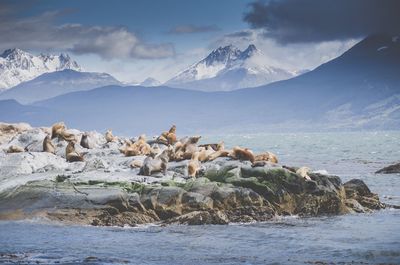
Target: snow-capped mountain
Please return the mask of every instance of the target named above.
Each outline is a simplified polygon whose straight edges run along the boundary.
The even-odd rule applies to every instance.
[[[291,78],[297,74],[275,67],[266,64],[263,54],[252,43],[244,52],[231,45],[224,47],[220,47],[212,52],[204,59],[185,70],[179,73],[173,78],[166,82],[166,85],[176,87],[200,90],[205,91],[228,91],[246,87],[253,87],[267,84],[272,82]]]
[[[43,54],[37,56],[16,48],[5,50],[0,56],[0,92],[20,84],[22,82],[27,81],[46,73],[69,69],[77,71],[81,71],[81,67],[76,62],[70,58],[68,54],[53,55]]]
[[[150,77],[149,77],[139,84],[139,85],[143,86],[148,87],[160,86],[161,84],[161,82],[154,78]]]

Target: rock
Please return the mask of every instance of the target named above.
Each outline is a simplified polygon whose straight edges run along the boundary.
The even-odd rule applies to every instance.
[[[395,164],[391,165],[390,165],[379,170],[374,173],[378,174],[393,174],[400,173],[400,163]]]
[[[24,152],[22,153],[17,153],[9,154],[3,158],[1,160],[0,175],[0,179],[6,176],[10,177],[25,174],[32,174],[38,172],[48,171],[52,170],[57,171],[62,171],[66,170],[70,165],[62,158],[53,154],[49,153],[42,152],[38,153],[30,152]]]
[[[362,180],[356,179],[352,179],[344,184],[345,194],[346,192],[346,197],[349,199],[354,199],[365,208],[369,209],[374,210],[385,208],[385,205],[380,202],[379,199],[378,195],[371,192],[367,186]]]
[[[202,210],[213,209],[213,200],[209,197],[199,193],[191,192],[185,192],[182,196],[183,213],[184,212],[189,212],[198,210]]]
[[[351,211],[358,213],[364,213],[371,210],[367,209],[365,209],[357,200],[353,199],[346,199],[346,201],[345,203],[347,207],[351,209]]]
[[[296,168],[269,163],[263,163],[254,168],[249,161],[239,161],[223,157],[202,164],[197,179],[187,179],[187,161],[169,162],[166,174],[155,174],[151,176],[139,176],[139,169],[130,167],[131,160],[143,161],[145,156],[126,157],[118,151],[123,141],[105,143],[104,135],[94,132],[87,133],[93,148],[87,149],[75,144],[77,152],[84,154],[85,162],[67,163],[65,159],[65,148],[67,144],[64,140],[52,139],[56,149],[56,155],[42,152],[42,142],[49,128],[34,128],[24,125],[0,125],[0,161],[0,219],[43,218],[72,224],[132,226],[139,224],[155,222],[162,224],[226,224],[230,222],[243,222],[266,221],[277,215],[291,215],[312,216],[353,212],[367,212],[386,207],[368,188],[362,180],[352,180],[343,184],[339,177],[313,172],[307,172],[308,180],[296,172]],[[9,154],[1,151],[12,145],[26,146],[29,152],[13,153]],[[82,132],[70,129],[78,137]]]
[[[172,219],[164,223],[171,224],[178,224],[195,225],[216,224],[228,224],[229,222],[227,216],[223,213],[219,211],[194,211]]]
[[[4,123],[0,123],[0,146],[8,142],[14,137],[19,134],[28,130],[32,129],[32,127],[28,124],[24,123],[10,124]]]

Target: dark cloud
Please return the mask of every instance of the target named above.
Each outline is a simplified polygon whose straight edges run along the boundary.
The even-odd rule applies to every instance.
[[[0,21],[0,36],[3,36],[0,45],[1,50],[16,47],[31,50],[61,50],[70,51],[77,54],[96,54],[106,59],[119,58],[127,58],[154,59],[172,57],[175,53],[174,48],[172,44],[154,44],[148,43],[141,39],[138,35],[124,27],[118,26],[113,27],[101,26],[87,26],[79,24],[70,24],[56,25],[56,21],[58,17],[65,15],[66,11],[58,11],[48,12],[35,16],[20,18],[11,5],[2,4],[0,7],[0,14],[4,15]]]
[[[249,30],[241,30],[243,31],[239,31],[231,33],[224,35],[225,37],[230,38],[246,38],[251,37],[253,36],[253,32]]]
[[[178,26],[169,30],[168,33],[171,34],[183,34],[202,33],[207,32],[218,31],[221,29],[215,25],[196,26],[194,25],[181,25],[179,26]]]
[[[309,42],[314,42],[336,40],[340,40],[364,37],[371,34],[383,33],[395,35],[400,33],[400,0],[271,0],[269,1],[259,1],[250,4],[250,10],[244,16],[244,20],[250,24],[253,28],[264,28],[266,35],[284,43]]]

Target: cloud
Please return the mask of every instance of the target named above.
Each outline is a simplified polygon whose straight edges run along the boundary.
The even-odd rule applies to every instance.
[[[250,9],[244,16],[244,21],[248,22],[253,28],[264,28],[266,36],[273,38],[282,43],[317,42],[323,41],[342,40],[354,38],[362,38],[375,33],[400,34],[400,1],[396,0],[314,0],[271,0],[254,2],[250,4]]]
[[[231,44],[243,50],[248,47],[249,44],[254,44],[262,52],[261,56],[266,65],[274,66],[293,71],[297,71],[307,69],[311,70],[320,65],[339,56],[359,41],[361,39],[355,39],[328,41],[309,43],[290,43],[283,45],[272,38],[265,35],[265,31],[262,29],[251,29],[253,30],[248,30],[226,34],[220,38],[216,39],[208,48],[211,50],[221,46],[225,46]]]
[[[225,35],[224,37],[229,38],[249,38],[253,36],[253,31],[249,30],[241,30],[243,31],[239,31],[231,33]]]
[[[0,44],[0,49],[4,49],[16,47],[31,50],[63,50],[72,52],[78,54],[95,54],[105,59],[121,58],[126,59],[132,58],[147,59],[154,59],[167,58],[175,55],[174,46],[169,43],[155,44],[147,43],[136,34],[125,27],[119,26],[87,26],[79,24],[68,24],[56,25],[56,21],[59,16],[65,15],[64,11],[45,12],[37,16],[18,18],[15,13],[10,13],[10,6],[4,6],[0,8],[6,16],[0,22],[0,36],[4,36]]]
[[[221,29],[215,25],[196,26],[194,25],[181,25],[179,26],[178,26],[169,30],[168,33],[171,34],[185,34],[200,33],[209,32],[218,31]]]

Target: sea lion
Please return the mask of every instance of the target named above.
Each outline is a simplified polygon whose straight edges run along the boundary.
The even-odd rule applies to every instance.
[[[139,152],[139,150],[131,146],[126,147],[124,150],[121,151],[124,155],[128,157],[131,156],[135,156],[140,155]]]
[[[197,173],[200,168],[199,155],[201,154],[198,152],[194,152],[192,156],[190,161],[188,163],[188,176],[195,178]]]
[[[89,141],[88,136],[88,134],[86,133],[84,133],[81,138],[80,145],[85,148],[90,149]]]
[[[162,152],[158,144],[153,144],[151,147],[150,155],[153,155],[154,157],[158,155]],[[171,158],[170,159],[171,161]]]
[[[231,158],[243,161],[250,161],[252,164],[255,160],[254,155],[252,151],[251,150],[247,148],[242,148],[237,146],[235,147],[234,147],[232,151],[229,155]]]
[[[219,144],[215,143],[210,143],[212,144],[203,144],[198,146],[201,147],[206,147],[204,148],[210,147],[215,151],[217,151],[218,147]]]
[[[56,123],[52,125],[52,130],[51,139],[53,139],[57,137],[60,137],[60,133],[66,129],[64,122],[58,122],[60,123]]]
[[[73,141],[70,141],[67,146],[66,149],[66,158],[67,162],[71,162],[84,161],[83,156],[83,154],[79,154],[75,149],[75,145]]]
[[[143,175],[148,176],[152,175],[154,173],[161,172],[164,174],[166,173],[167,167],[169,160],[170,152],[173,150],[168,148],[164,150],[161,154],[154,158],[151,156],[146,157],[141,168],[140,167],[139,175]]]
[[[231,151],[225,150],[225,146],[223,141],[221,141],[216,147],[216,151],[207,158],[209,159],[207,160],[212,161],[219,157],[228,157]]]
[[[194,137],[190,137],[187,142],[186,142],[182,148],[183,150],[183,154],[181,158],[184,160],[187,159],[191,159],[192,155],[196,152],[198,152],[198,149],[197,144],[201,137],[202,136],[192,136]]]
[[[166,144],[167,145],[172,145],[176,143],[177,142],[176,131],[176,127],[177,126],[173,125],[172,126],[168,132],[164,132],[159,136],[157,140],[162,143]]]
[[[296,170],[296,174],[302,177],[307,180],[311,180],[311,179],[308,174],[311,172],[311,169],[307,167],[300,167],[300,168]]]
[[[150,154],[152,150],[151,146],[147,143],[145,135],[141,135],[137,141],[133,143],[129,144],[129,142],[126,142],[126,146],[124,149],[122,148],[119,150],[126,156],[147,155],[149,155]]]
[[[58,135],[62,139],[68,142],[72,142],[70,141],[76,142],[76,138],[75,134],[67,132],[66,130],[62,130]]]
[[[107,143],[116,141],[117,138],[114,136],[113,137],[112,131],[110,128],[105,134],[105,138]]]
[[[200,162],[204,162],[209,160],[210,155],[211,155],[216,152],[215,151],[211,146],[206,146],[208,147],[199,147],[199,150],[197,158]]]
[[[9,153],[18,153],[26,151],[24,150],[25,149],[21,147],[16,145],[13,145],[9,146],[9,147],[6,152]]]
[[[51,140],[49,135],[46,135],[46,136],[43,141],[43,152],[48,152],[54,154],[55,154],[55,148]]]
[[[255,155],[255,161],[268,161],[272,163],[278,163],[278,159],[276,155],[270,152],[266,152],[264,153],[260,153],[262,154]]]
[[[150,154],[151,150],[151,146],[147,143],[146,139],[146,135],[142,134],[144,135],[139,136],[139,139],[135,142],[132,145],[133,148],[137,149],[139,154],[142,155],[146,155]]]

